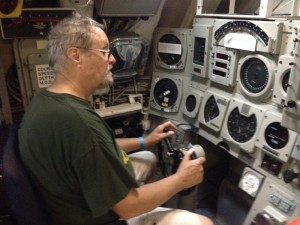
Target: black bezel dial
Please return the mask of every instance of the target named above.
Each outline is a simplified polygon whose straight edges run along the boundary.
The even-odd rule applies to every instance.
[[[282,87],[285,92],[286,93],[287,93],[287,89],[289,85],[290,70],[288,70],[284,75],[282,79],[282,83],[281,81],[282,85]]]
[[[209,97],[205,105],[204,112],[204,119],[206,123],[215,118],[219,116],[220,112],[220,111],[214,96],[210,96],[212,97]]]
[[[176,54],[168,53],[158,52],[158,55],[159,57],[165,64],[170,65],[174,65],[180,62],[182,55],[182,51],[181,54]],[[159,39],[159,43],[177,44],[182,44],[178,37],[172,34],[166,34]]]
[[[159,80],[156,84],[154,88],[154,97],[159,106],[166,108],[172,107],[176,102],[178,98],[178,88],[176,84],[173,80],[166,78]]]
[[[266,87],[269,81],[270,77],[270,76],[267,65],[260,59],[258,58],[250,58],[244,62],[241,68],[240,75],[240,79],[242,84],[245,89],[251,93],[256,94],[262,92]]]
[[[272,122],[266,127],[264,135],[267,143],[271,148],[276,149],[281,149],[288,143],[289,137],[289,133],[287,128],[281,126],[279,122]]]
[[[256,115],[254,114],[250,115],[249,117],[245,116],[240,113],[238,108],[235,108],[229,115],[227,123],[228,131],[233,140],[240,143],[244,143],[250,140],[254,135],[256,131],[257,127],[257,122]]]
[[[193,95],[189,95],[186,99],[185,106],[187,111],[190,112],[194,111],[196,107],[197,101],[196,97]]]

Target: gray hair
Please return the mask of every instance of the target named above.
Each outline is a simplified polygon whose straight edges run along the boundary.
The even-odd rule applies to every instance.
[[[53,68],[55,72],[62,68],[66,65],[67,59],[66,53],[68,48],[73,47],[90,48],[92,44],[92,40],[93,28],[98,27],[104,29],[102,25],[95,21],[90,18],[81,15],[76,13],[70,17],[65,18],[53,27],[52,28],[48,35],[48,43],[47,45],[49,61],[49,66]]]

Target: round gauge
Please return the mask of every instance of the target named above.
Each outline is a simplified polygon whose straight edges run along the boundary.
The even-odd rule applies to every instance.
[[[154,97],[159,106],[166,108],[172,107],[176,102],[178,97],[178,89],[176,83],[170,79],[166,78],[160,80],[155,84],[154,91]]]
[[[0,13],[6,14],[10,14],[11,13],[16,9],[18,2],[18,0],[11,0],[9,1],[0,1]]]
[[[267,65],[261,59],[252,57],[252,58],[247,59],[243,64],[240,71],[240,79],[243,86],[248,92],[256,94],[262,92],[266,87],[269,82],[269,76],[270,76]]]
[[[235,141],[240,143],[244,143],[248,141],[253,137],[257,127],[257,120],[255,114],[252,114],[252,115],[248,117],[241,114],[240,113],[238,108],[235,108],[229,115],[227,123],[228,131],[230,135]]]
[[[206,123],[215,118],[218,117],[220,112],[216,101],[214,97],[215,96],[210,96],[205,105],[204,112],[204,118]]]
[[[269,41],[269,37],[260,27],[253,23],[248,21],[231,21],[227,23],[221,26],[221,27],[217,29],[214,35],[215,39],[218,41],[225,35],[229,32],[236,32],[234,31],[250,33],[263,43],[264,43],[265,46],[267,46]]]
[[[185,106],[187,111],[190,112],[194,111],[197,103],[197,100],[195,96],[193,95],[189,95],[186,99]]]
[[[165,64],[170,65],[174,65],[180,62],[182,55],[180,54],[174,54],[170,53],[158,52],[159,57]],[[158,45],[159,43],[176,44],[182,44],[178,37],[172,34],[164,34],[159,40]]]
[[[260,185],[260,178],[254,173],[250,171],[247,171],[243,176],[241,180],[240,186],[242,190],[243,190],[247,193],[252,196],[256,194]]]
[[[271,216],[264,212],[261,212],[257,214],[255,218],[255,224],[260,225],[273,225],[278,224]]]
[[[280,149],[284,147],[288,142],[289,138],[289,133],[287,128],[281,126],[279,122],[273,122],[266,127],[264,135],[265,135],[265,139],[267,143],[271,148],[276,149]]]
[[[288,70],[284,75],[282,81],[282,87],[285,92],[286,93],[287,93],[287,89],[289,85],[290,70]]]

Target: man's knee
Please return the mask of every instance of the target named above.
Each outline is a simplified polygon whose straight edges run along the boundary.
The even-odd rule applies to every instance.
[[[149,151],[141,151],[130,154],[129,156],[131,160],[134,170],[136,177],[136,178],[140,183],[141,184],[150,182],[153,176],[156,169],[157,161],[155,154]]]

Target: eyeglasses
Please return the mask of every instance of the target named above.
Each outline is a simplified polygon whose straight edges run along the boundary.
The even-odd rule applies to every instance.
[[[110,58],[111,54],[112,54],[110,49],[85,49],[88,50],[94,50],[100,52],[102,52],[108,55],[108,58]]]
[[[76,47],[80,49],[88,50],[92,51],[92,50],[100,52],[102,52],[108,55],[107,59],[108,58],[109,59],[112,54],[112,49],[110,46],[109,49],[92,49],[84,48]]]

